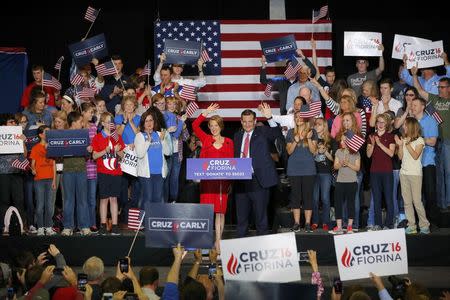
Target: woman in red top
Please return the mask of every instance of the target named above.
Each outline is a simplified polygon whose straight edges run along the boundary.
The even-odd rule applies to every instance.
[[[192,124],[195,135],[200,139],[202,146],[200,154],[200,158],[230,158],[234,157],[233,142],[231,139],[221,136],[221,132],[224,128],[224,123],[222,118],[217,115],[212,116],[208,122],[208,127],[211,133],[211,135],[206,134],[200,127],[200,125],[210,113],[214,112],[219,108],[219,104],[211,104],[207,109],[202,112],[196,120]],[[228,194],[230,186],[230,181],[226,180],[212,180],[204,181],[202,180],[200,184],[200,203],[205,204],[214,204],[216,237],[215,248],[219,251],[219,245],[223,230],[225,221],[225,214],[227,206]]]

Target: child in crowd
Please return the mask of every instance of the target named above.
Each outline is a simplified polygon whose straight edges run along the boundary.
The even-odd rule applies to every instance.
[[[56,171],[55,160],[46,157],[47,152],[46,147],[46,133],[49,129],[47,125],[43,125],[38,128],[39,143],[32,148],[30,156],[31,162],[31,170],[34,177],[34,187],[36,202],[35,218],[38,228],[37,235],[41,236],[45,234],[48,235],[53,235],[57,233],[52,229],[53,223],[52,219],[54,211],[54,206],[52,192],[56,187]]]
[[[334,167],[338,172],[335,188],[335,204],[336,226],[328,233],[335,234],[340,234],[344,233],[342,226],[343,203],[347,202],[347,210],[348,218],[347,233],[354,233],[352,228],[355,211],[354,204],[355,194],[357,190],[357,173],[360,169],[360,154],[350,149],[345,142],[347,138],[346,136],[350,131],[354,134],[359,135],[359,129],[357,126],[356,119],[353,113],[344,113],[342,116],[342,125],[340,130],[335,139],[340,142],[340,146],[341,148],[336,151],[334,162]]]

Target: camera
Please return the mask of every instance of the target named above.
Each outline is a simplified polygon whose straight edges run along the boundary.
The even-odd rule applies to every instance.
[[[86,285],[88,280],[87,274],[81,273],[79,273],[77,277],[77,286],[78,290],[82,291],[86,291]]]
[[[137,294],[133,293],[126,293],[126,295],[124,297],[125,300],[138,300],[138,298]]]
[[[103,293],[102,300],[112,300],[113,298],[113,294],[111,293]]]
[[[119,260],[119,264],[120,272],[123,273],[128,273],[129,270],[128,259],[126,258],[122,259]]]
[[[216,264],[210,264],[208,270],[208,277],[211,279],[215,276],[217,272],[217,268]]]
[[[308,252],[298,252],[298,261],[301,262],[307,262],[309,261],[309,257]]]
[[[407,286],[406,284],[407,280],[404,278],[400,278],[396,276],[389,276],[388,279],[390,283],[392,286],[392,290],[391,294],[392,298],[396,300],[399,299],[404,299],[404,298],[406,291]]]
[[[64,270],[63,268],[54,268],[53,270],[53,274],[56,275],[62,275],[62,274]]]
[[[334,278],[333,285],[335,293],[336,294],[342,294],[342,280],[341,282],[340,278]]]

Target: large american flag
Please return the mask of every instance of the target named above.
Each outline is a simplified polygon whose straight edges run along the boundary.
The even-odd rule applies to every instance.
[[[274,100],[278,93],[274,92],[270,98],[264,95],[265,86],[259,82],[260,63],[262,52],[259,41],[281,37],[290,34],[295,34],[297,45],[307,56],[311,58],[311,49],[310,40],[312,31],[317,42],[317,52],[319,68],[323,71],[325,66],[332,64],[332,26],[331,21],[321,20],[314,24],[309,20],[228,20],[224,21],[212,20],[196,20],[188,21],[173,20],[155,22],[155,61],[159,61],[158,55],[163,51],[165,38],[171,39],[202,42],[204,47],[208,52],[212,60],[206,63],[205,72],[207,85],[199,90],[198,97],[200,108],[207,108],[211,102],[218,102],[221,107],[218,113],[228,119],[237,119],[245,108],[256,109],[263,99],[267,101],[273,109],[274,113],[279,114],[279,102]],[[267,65],[266,71],[269,77],[276,76],[283,76],[285,69],[285,61]],[[193,115],[198,115],[201,109]]]

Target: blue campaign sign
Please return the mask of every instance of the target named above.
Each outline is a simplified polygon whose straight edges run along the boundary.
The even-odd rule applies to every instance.
[[[166,63],[185,64],[196,64],[200,56],[201,47],[201,43],[192,41],[176,40],[170,40],[166,39],[165,42],[164,52],[166,55]]]
[[[80,130],[50,130],[46,132],[46,137],[48,145],[47,148],[47,157],[73,157],[88,156],[87,147],[90,145],[88,129],[82,129]]]
[[[39,141],[39,137],[37,132],[38,130],[38,126],[33,125],[26,129],[25,128],[24,134],[26,137],[25,144],[27,148],[27,151],[31,151],[32,147],[38,143]]]
[[[214,224],[213,213],[213,205],[205,204],[189,204],[173,203],[169,204],[163,203],[145,203],[145,218],[144,222],[145,232],[145,243],[146,247],[155,248],[171,248],[175,246],[179,243],[186,248],[197,248],[210,249],[213,245],[213,230]]]
[[[85,65],[90,63],[93,58],[101,59],[108,55],[108,51],[106,42],[104,34],[100,34],[80,42],[74,43],[69,45],[69,49],[73,59],[74,59],[75,63],[79,68]]]
[[[284,60],[289,59],[296,53],[297,46],[296,45],[295,36],[291,34],[287,36],[275,39],[263,41],[260,41],[261,47],[264,55],[265,55],[267,62],[275,62]]]
[[[229,179],[243,180],[244,179],[252,179],[252,158],[206,158],[202,159],[187,159],[187,179],[194,180],[206,180]]]

